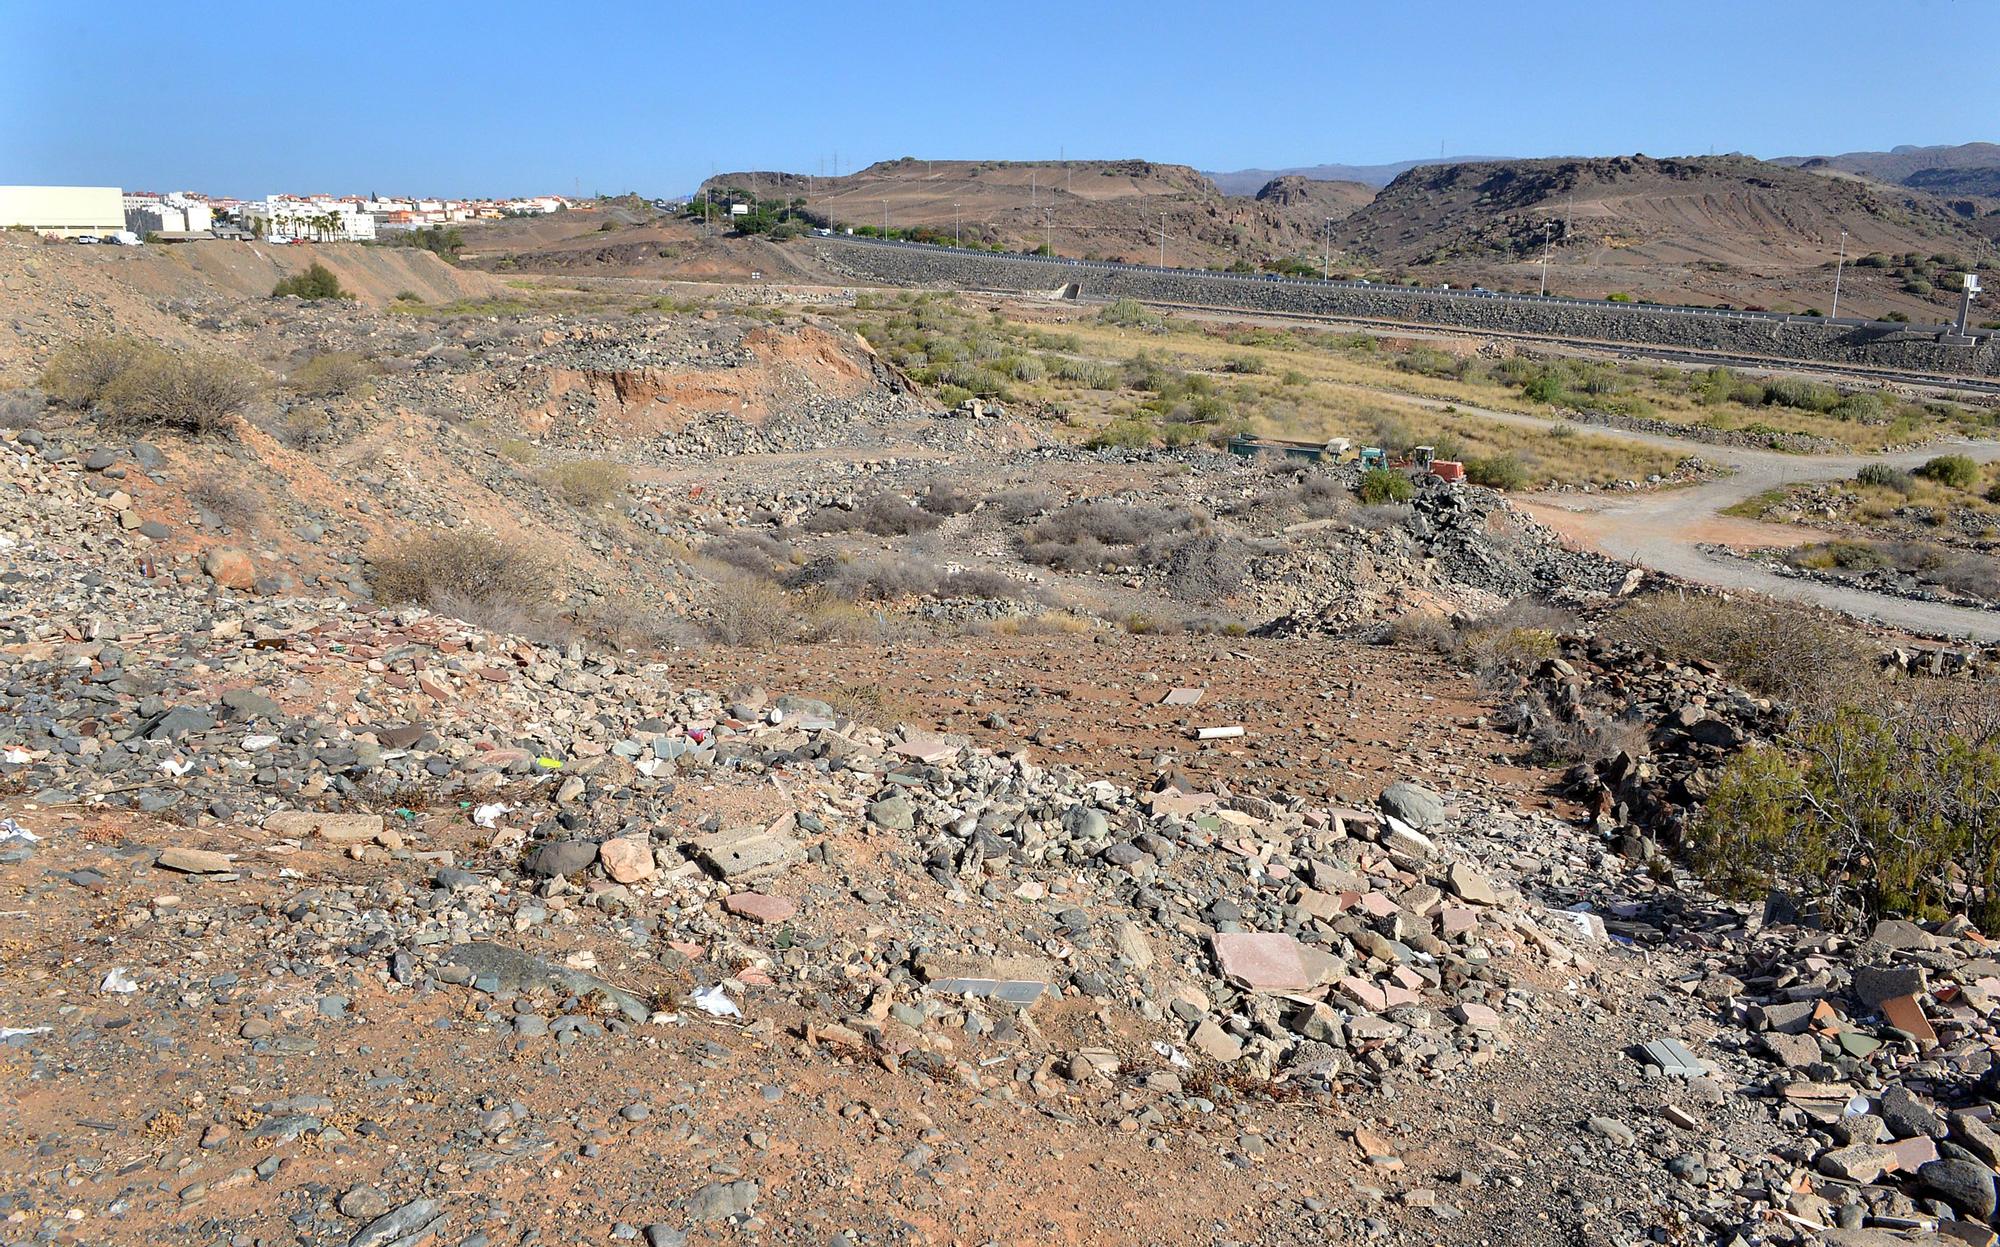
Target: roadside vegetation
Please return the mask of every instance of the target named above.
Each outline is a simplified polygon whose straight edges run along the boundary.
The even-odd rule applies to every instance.
[[[967,301],[946,295],[910,293],[892,297],[862,296],[845,316],[871,345],[949,407],[974,397],[1065,423],[1086,444],[1116,448],[1219,446],[1244,433],[1320,442],[1336,437],[1401,453],[1418,445],[1432,446],[1439,457],[1464,461],[1475,481],[1518,490],[1551,484],[1606,485],[1672,475],[1680,459],[1671,452],[1618,440],[1615,433],[1533,428],[1478,415],[1457,407],[1509,396],[1493,385],[1466,380],[1474,365],[1430,348],[1382,343],[1371,337],[1285,330],[1212,331],[1185,326],[1131,301],[1115,302],[1056,324],[995,310],[975,311]],[[1493,404],[1528,411],[1530,404],[1517,398]]]
[[[1795,451],[1819,444],[1869,450],[1952,435],[1991,436],[2000,424],[2000,410],[1937,401],[1919,402],[1869,387],[1845,387],[1790,377],[1756,378],[1723,367],[1703,370],[1519,355],[1494,360],[1425,342],[1298,327],[1235,327],[1181,321],[1125,299],[1051,322],[1022,309],[975,311],[965,300],[931,292],[861,297],[850,317],[868,340],[952,406],[973,395],[1068,420],[1098,444],[1124,447],[1220,444],[1239,431],[1311,438],[1342,436],[1384,445],[1378,409],[1394,406],[1419,442],[1452,432],[1475,446],[1457,448],[1472,459],[1514,452],[1530,484],[1598,483],[1670,473],[1673,463],[1657,451],[1612,450],[1617,423],[1633,420],[1699,427]],[[1409,399],[1608,425],[1605,442],[1531,446],[1530,430],[1467,424],[1437,431],[1438,415]]]

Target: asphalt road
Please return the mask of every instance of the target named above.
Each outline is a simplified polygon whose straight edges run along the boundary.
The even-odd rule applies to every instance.
[[[1721,511],[1766,490],[1790,484],[1849,479],[1864,465],[1877,462],[1910,469],[1941,453],[1964,453],[1982,462],[2000,459],[2000,441],[1943,441],[1918,450],[1878,455],[1794,455],[1621,430],[1588,428],[1580,431],[1672,449],[1732,470],[1730,475],[1684,488],[1631,492],[1553,493],[1517,498],[1530,512],[1576,542],[1627,562],[1696,582],[1822,605],[1858,617],[1924,634],[2000,642],[2000,613],[1912,600],[1780,575],[1745,560],[1710,557],[1699,548],[1704,543],[1741,548],[1800,544],[1822,537],[1818,530],[1748,521],[1720,515]],[[1457,410],[1510,424],[1546,428],[1558,422],[1525,414],[1473,408],[1460,403]]]

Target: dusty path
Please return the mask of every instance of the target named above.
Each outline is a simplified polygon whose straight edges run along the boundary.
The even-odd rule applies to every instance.
[[[1982,462],[2000,459],[2000,441],[1950,440],[1898,453],[1809,456],[1726,446],[1656,434],[1592,428],[1606,436],[1690,453],[1731,470],[1728,476],[1686,488],[1630,493],[1549,493],[1516,500],[1539,519],[1580,544],[1657,571],[1724,588],[1756,591],[1777,598],[1811,602],[1863,618],[1928,634],[1964,636],[1983,641],[2000,640],[2000,613],[1917,601],[1779,575],[1755,563],[1711,557],[1699,548],[1704,543],[1740,548],[1799,544],[1817,535],[1810,530],[1730,518],[1719,512],[1767,490],[1797,483],[1850,479],[1865,464],[1880,462],[1907,470],[1941,453],[1964,453]],[[1526,427],[1549,428],[1557,420],[1517,413],[1459,405],[1460,412]],[[1405,398],[1438,409],[1444,402]]]

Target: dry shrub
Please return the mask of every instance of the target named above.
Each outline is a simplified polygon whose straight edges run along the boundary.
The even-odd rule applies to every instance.
[[[261,376],[247,364],[225,356],[170,352],[129,336],[78,340],[58,350],[41,377],[42,388],[60,401],[78,408],[99,406],[117,423],[133,428],[179,431],[197,436],[228,431],[261,387]]]
[[[766,579],[746,575],[726,578],[717,585],[710,603],[709,633],[718,643],[735,646],[768,647],[789,642],[799,631],[798,602],[781,587]]]
[[[583,630],[578,624],[562,616],[549,605],[512,600],[496,596],[441,592],[424,604],[431,610],[496,634],[521,637],[541,645],[563,647],[582,638]]]
[[[1001,491],[988,496],[983,503],[986,509],[1007,523],[1022,523],[1052,509],[1062,501],[1061,493],[1051,488],[1042,486],[1028,486]]]
[[[257,490],[245,482],[234,479],[219,471],[212,470],[200,474],[190,481],[186,491],[188,499],[198,507],[223,523],[235,527],[245,527],[261,514],[265,500]]]
[[[621,595],[612,595],[600,601],[578,617],[577,625],[589,640],[620,651],[653,651],[674,647],[690,648],[698,641],[697,633],[682,616],[662,613]]]
[[[623,496],[630,486],[630,472],[622,465],[606,461],[584,460],[565,463],[551,469],[547,476],[548,486],[572,506],[587,510],[599,509]]]
[[[0,395],[0,429],[12,429],[23,430],[39,427],[47,401],[40,391],[32,389],[20,389]]]
[[[1707,593],[1656,593],[1635,600],[1606,620],[1605,630],[1614,637],[1641,645],[1676,661],[1698,660],[1712,665],[1732,681],[1756,693],[1781,699],[1811,716],[1830,710],[1868,682],[1875,671],[1872,649],[1858,631],[1817,608],[1749,599],[1727,599]]]
[[[316,355],[298,368],[290,379],[289,385],[300,393],[317,398],[332,398],[350,395],[363,396],[370,387],[377,370],[369,360],[355,352],[336,351]]]
[[[150,350],[118,374],[103,391],[100,401],[117,424],[138,429],[175,431],[198,437],[233,431],[239,415],[261,388],[261,377],[248,365],[225,356],[188,354],[172,355]]]
[[[816,559],[789,575],[784,581],[785,587],[797,590],[815,590],[838,596],[850,601],[889,601],[935,593],[942,575],[936,566],[920,559],[896,555],[874,555],[857,558],[826,556]]]
[[[937,516],[952,516],[970,513],[980,504],[978,499],[966,493],[957,483],[943,480],[932,480],[917,504],[924,510]]]
[[[373,560],[368,574],[377,599],[385,603],[414,603],[435,608],[440,601],[486,604],[490,609],[518,608],[532,614],[545,613],[560,581],[553,561],[539,551],[522,548],[487,532],[463,528],[431,530],[408,538]]]
[[[971,625],[967,630],[976,634],[1002,636],[1029,636],[1082,635],[1093,631],[1097,625],[1092,619],[1066,610],[1023,615],[1011,615],[988,621],[979,621]]]
[[[710,539],[700,547],[700,555],[735,569],[766,577],[776,577],[791,566],[793,553],[788,544],[776,537],[748,530],[734,530]]]
[[[55,353],[41,375],[40,386],[51,397],[72,407],[87,408],[101,401],[115,382],[134,365],[157,349],[140,339],[120,336],[83,339],[66,344]]]
[[[884,491],[872,494],[859,501],[851,511],[835,507],[824,508],[808,519],[804,526],[808,531],[822,533],[861,530],[880,536],[900,536],[931,531],[942,522],[941,517],[912,504],[898,495]]]
[[[332,416],[322,408],[307,406],[298,406],[277,414],[266,424],[273,437],[289,449],[305,451],[330,444],[336,436]]]
[[[1129,504],[1111,500],[1093,500],[1071,504],[1037,522],[1022,534],[1021,553],[1027,561],[1067,571],[1093,571],[1110,564],[1128,564],[1140,561],[1139,544],[1191,529],[1203,522],[1197,514],[1177,508]]]

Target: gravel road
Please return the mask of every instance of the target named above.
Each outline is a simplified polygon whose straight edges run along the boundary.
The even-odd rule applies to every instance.
[[[1924,602],[1784,576],[1751,562],[1711,557],[1699,548],[1703,542],[1741,548],[1798,544],[1819,535],[1810,530],[1721,516],[1722,511],[1761,492],[1789,484],[1852,478],[1863,465],[1879,462],[1910,469],[1942,453],[1963,453],[1983,462],[2000,458],[2000,441],[1941,441],[1917,450],[1889,454],[1808,456],[1711,444],[1690,439],[1612,429],[1590,430],[1605,436],[1683,451],[1730,470],[1730,475],[1685,488],[1626,493],[1550,493],[1517,500],[1541,520],[1582,544],[1647,568],[1723,588],[1753,591],[1777,598],[1812,602],[1862,618],[1931,635],[1966,637],[1982,641],[2000,640],[2000,613]],[[1457,404],[1459,411],[1512,424],[1546,429],[1556,420]]]

